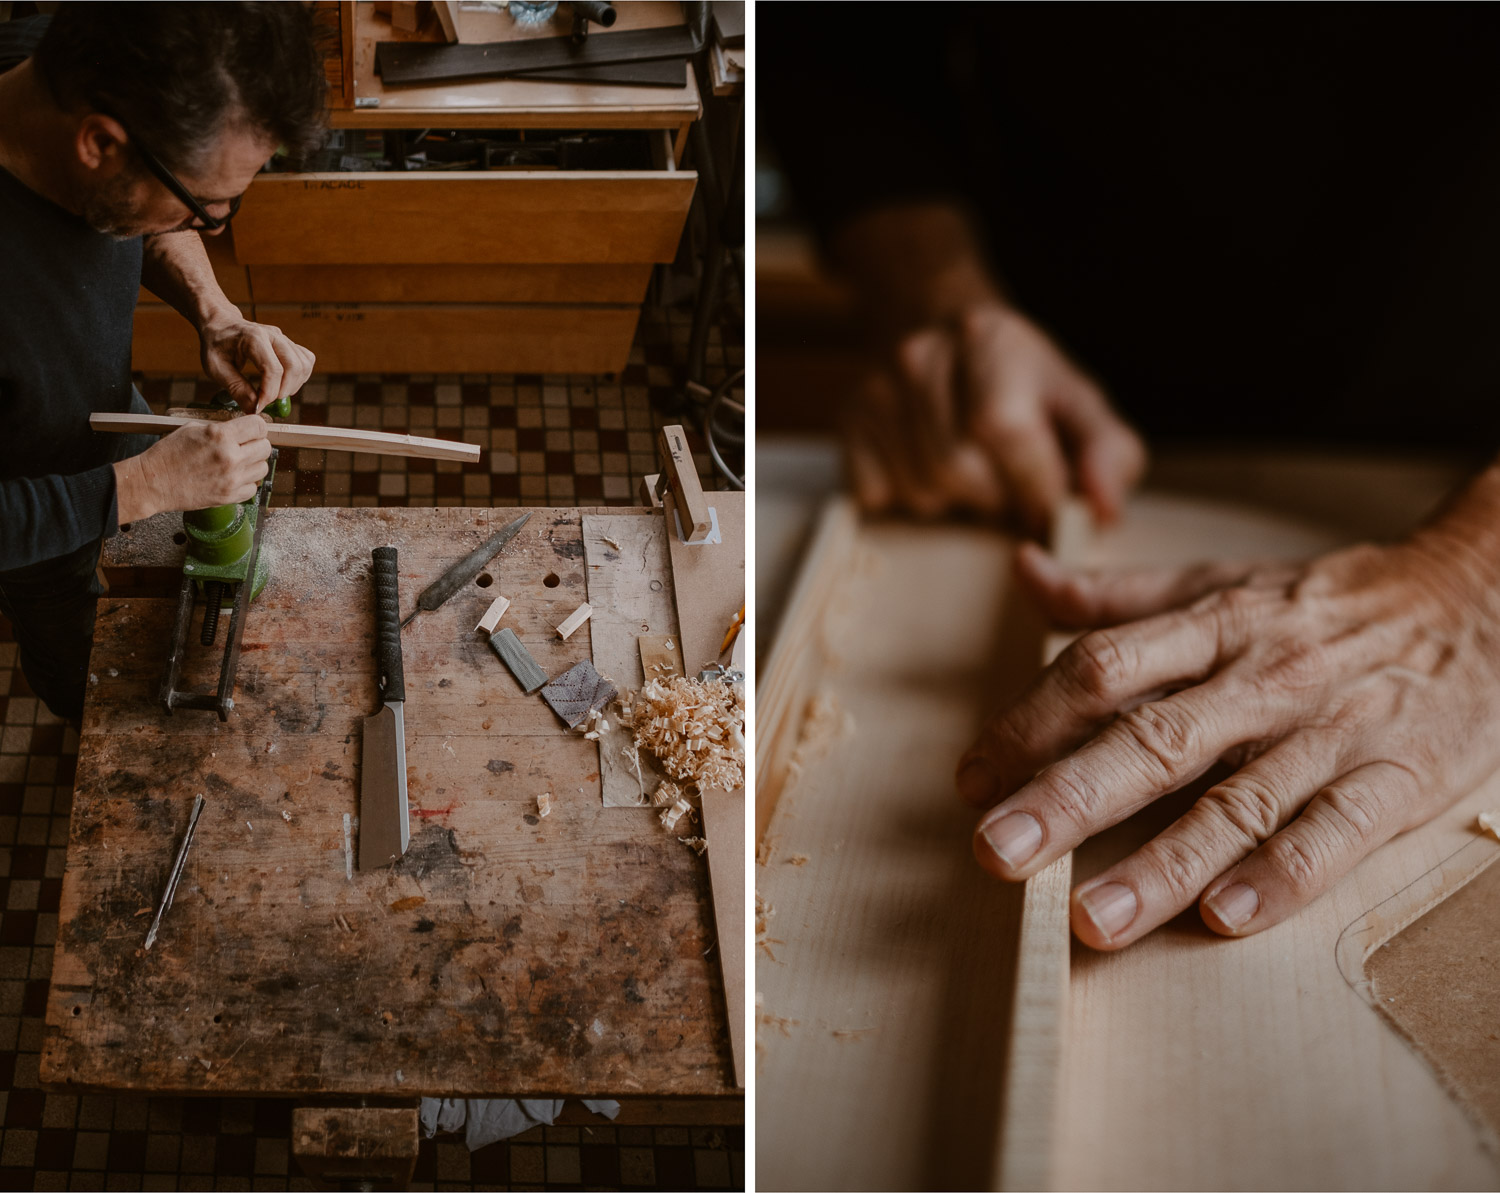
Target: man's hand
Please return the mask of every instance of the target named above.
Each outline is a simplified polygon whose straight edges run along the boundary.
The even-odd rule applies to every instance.
[[[297,393],[312,374],[315,362],[315,354],[290,340],[279,328],[245,320],[236,309],[227,305],[225,314],[203,324],[200,329],[202,367],[206,375],[223,386],[242,408],[260,411],[271,402]],[[258,381],[249,380],[258,374]]]
[[[192,510],[245,501],[252,498],[267,472],[271,445],[267,436],[268,423],[259,416],[247,415],[224,421],[202,421],[183,426],[162,438],[145,452],[114,464],[117,484],[117,522],[124,524],[167,510]]]
[[[1226,759],[1239,768],[1153,841],[1073,891],[1072,924],[1079,939],[1100,950],[1124,947],[1197,901],[1206,925],[1224,935],[1245,935],[1272,926],[1312,900],[1382,842],[1424,822],[1492,774],[1500,763],[1500,571],[1493,531],[1500,484],[1493,471],[1440,520],[1399,545],[1347,549],[1298,567],[1225,568],[1094,576],[1067,571],[1033,545],[1020,548],[1017,573],[1049,613],[1065,625],[1100,627],[1072,644],[1011,709],[993,719],[959,765],[957,787],[967,802],[992,809],[981,819],[973,844],[981,865],[1003,880],[1024,879],[1103,829]]]
[[[1147,456],[1139,438],[1114,412],[1101,391],[1028,319],[998,301],[965,307],[944,324],[910,332],[897,339],[890,357],[868,375],[846,410],[846,434],[852,482],[861,504],[870,512],[902,507],[925,517],[956,509],[1014,513],[1030,531],[1043,532],[1054,509],[1069,490],[1081,491],[1102,522],[1114,519],[1128,490],[1141,478]]]

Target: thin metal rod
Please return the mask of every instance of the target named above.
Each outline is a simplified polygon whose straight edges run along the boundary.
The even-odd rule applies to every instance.
[[[144,950],[150,950],[156,938],[162,918],[171,905],[183,871],[187,854],[193,839],[197,823],[206,802],[204,796],[200,793],[195,796],[191,816],[168,880],[163,898],[152,923],[144,944]]]

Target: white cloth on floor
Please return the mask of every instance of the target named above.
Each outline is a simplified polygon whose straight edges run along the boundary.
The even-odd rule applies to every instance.
[[[551,1126],[565,1103],[560,1099],[446,1099],[422,1098],[419,1115],[424,1137],[430,1138],[439,1133],[465,1132],[465,1145],[471,1151],[514,1136],[538,1125]],[[620,1110],[618,1101],[584,1099],[583,1106],[612,1120]]]

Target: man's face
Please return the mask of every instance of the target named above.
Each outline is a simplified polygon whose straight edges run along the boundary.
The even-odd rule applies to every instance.
[[[120,239],[189,229],[196,222],[192,212],[133,154],[130,167],[112,177],[98,182],[83,198],[81,215],[95,230]],[[214,217],[221,218],[228,213],[230,200],[243,192],[275,150],[275,143],[259,131],[241,125],[228,128],[190,171],[173,172],[181,184]]]

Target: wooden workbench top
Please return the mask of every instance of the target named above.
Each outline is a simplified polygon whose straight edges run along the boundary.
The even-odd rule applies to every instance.
[[[434,577],[521,511],[506,509],[273,509],[264,533],[272,577],[248,616],[234,708],[227,725],[208,712],[163,713],[156,702],[171,626],[173,599],[115,596],[101,600],[79,759],[42,1068],[43,1082],[64,1087],[230,1095],[712,1095],[734,1093],[706,863],[660,827],[653,810],[602,807],[597,746],[566,730],[538,696],[525,696],[473,625],[497,593],[513,600],[505,619],[550,676],[591,655],[588,626],[563,641],[552,631],[586,596],[580,509],[540,509],[488,570],[495,583],[469,588],[403,631],[412,846],[394,868],[347,876],[343,816],[357,816],[361,721],[376,710],[371,548],[397,545],[403,612]],[[141,948],[197,792],[208,798],[178,891],[152,950]],[[538,821],[536,796],[551,792],[553,813]],[[160,564],[160,546],[144,545],[136,562]],[[204,683],[217,655],[195,673]]]

